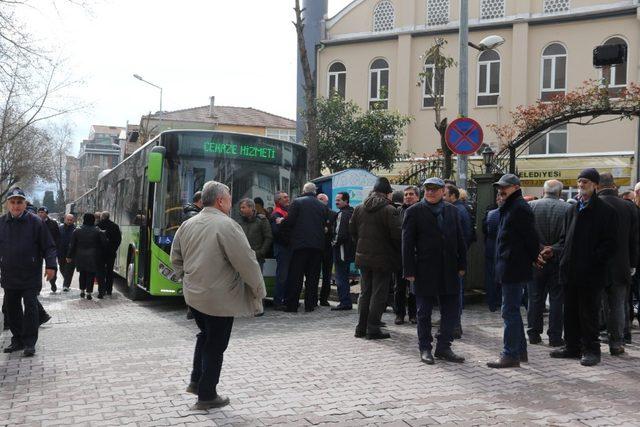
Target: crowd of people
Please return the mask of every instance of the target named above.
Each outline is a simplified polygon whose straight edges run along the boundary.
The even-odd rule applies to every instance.
[[[49,283],[52,293],[57,293],[58,271],[63,277],[62,292],[69,292],[75,269],[80,273],[80,297],[91,300],[95,280],[98,284],[98,298],[102,299],[106,295],[112,295],[113,283],[113,271],[117,250],[121,241],[121,233],[118,225],[111,221],[109,212],[84,213],[82,226],[76,227],[75,215],[66,214],[62,225],[50,217],[47,207],[36,208],[27,201],[26,194],[17,186],[8,192],[6,205],[7,213],[0,217],[0,283],[4,291],[2,310],[4,317],[4,328],[11,331],[11,344],[2,350],[7,353],[23,350],[23,356],[34,356],[39,326],[52,319],[37,299],[42,289],[42,266],[44,261],[46,279]]]

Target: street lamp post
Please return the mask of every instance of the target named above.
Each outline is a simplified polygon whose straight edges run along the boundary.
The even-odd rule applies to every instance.
[[[162,124],[163,114],[162,106],[163,88],[159,86],[144,79],[144,78],[137,74],[133,74],[133,77],[158,89],[159,89],[160,93],[159,112],[159,128]]]

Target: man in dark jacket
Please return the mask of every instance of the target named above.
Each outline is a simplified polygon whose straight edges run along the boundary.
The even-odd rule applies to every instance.
[[[328,299],[330,294],[331,286],[332,273],[334,265],[333,249],[332,245],[333,235],[337,213],[330,209],[328,196],[322,193],[317,195],[317,199],[326,207],[326,215],[324,231],[325,241],[322,256],[322,265],[321,269],[322,273],[322,283],[320,291],[320,306],[330,306]]]
[[[334,256],[335,272],[336,281],[339,300],[339,305],[330,310],[352,310],[352,303],[350,294],[349,275],[350,264],[355,260],[355,248],[349,232],[349,222],[353,214],[354,209],[349,205],[350,199],[349,193],[345,192],[341,192],[336,195],[335,203],[339,211],[334,222],[334,228],[332,244]]]
[[[51,234],[56,248],[59,244],[60,238],[59,224],[48,216],[48,208],[43,206],[38,209],[37,214],[44,223]],[[57,278],[57,273],[50,282],[51,290],[54,294],[57,290],[57,286],[56,284]]]
[[[597,170],[590,168],[582,171],[578,179],[578,187],[579,191],[578,202],[568,213],[565,222],[563,237],[558,245],[554,245],[552,256],[561,255],[559,267],[564,296],[564,315],[565,347],[552,351],[550,355],[555,358],[579,358],[582,365],[591,366],[600,363],[599,315],[601,300],[601,293],[607,283],[609,263],[616,253],[617,217],[615,210],[608,204],[600,199],[596,193],[596,187],[600,178]]]
[[[59,268],[64,280],[63,283],[63,291],[68,293],[74,273],[75,265],[73,262],[67,262],[66,256],[73,232],[76,228],[74,215],[70,214],[66,214],[64,219],[64,223],[60,225],[59,229],[60,231],[60,239],[57,248],[58,260]]]
[[[100,282],[103,282],[103,289],[99,291],[98,298],[101,299],[105,295],[112,295],[113,283],[114,275],[113,271],[118,249],[122,241],[121,230],[117,224],[110,220],[110,213],[104,210],[101,214],[101,221],[97,224],[98,228],[105,232],[108,242],[103,252],[103,258],[104,266],[103,270],[105,279],[99,278]]]
[[[361,272],[361,290],[358,303],[359,319],[355,334],[357,338],[365,337],[369,339],[383,339],[391,337],[389,333],[381,331],[381,317],[386,307],[393,272],[398,270],[401,265],[400,254],[401,244],[401,224],[399,212],[391,203],[391,195],[393,190],[388,180],[382,177],[378,179],[371,194],[362,205],[357,206],[350,221],[349,228],[352,238],[356,243],[355,263]]]
[[[417,324],[417,316],[416,299],[414,294],[410,289],[410,282],[404,278],[402,269],[394,273],[394,312],[396,316],[394,323],[398,325],[404,324],[404,319],[408,312],[409,321],[413,324]],[[403,196],[403,202],[399,209],[400,217],[402,221],[408,208],[420,201],[420,190],[415,186],[409,186],[404,189]]]
[[[628,319],[627,300],[631,283],[631,270],[637,266],[638,254],[638,220],[636,207],[630,202],[619,198],[612,173],[601,173],[598,188],[598,197],[609,205],[616,211],[618,222],[616,241],[617,250],[609,265],[608,282],[604,288],[603,297],[606,323],[609,335],[610,354],[616,356],[624,353],[624,329]]]
[[[255,203],[252,199],[246,198],[239,201],[239,206],[241,218],[239,223],[244,232],[251,247],[254,251],[262,271],[265,260],[271,250],[273,240],[271,227],[267,218],[263,215],[257,213]]]
[[[187,204],[183,209],[184,215],[186,220],[196,215],[203,209],[203,205],[201,199],[202,195],[202,191],[197,191],[194,195],[192,199],[192,203]]]
[[[287,222],[291,230],[290,245],[292,253],[291,259],[296,261],[290,264],[289,273],[289,286],[286,303],[288,312],[297,312],[300,296],[305,278],[305,312],[312,312],[318,304],[318,290],[322,257],[325,239],[324,231],[326,220],[326,208],[316,197],[316,185],[308,181],[303,187],[303,194],[292,202],[288,212]]]
[[[56,271],[56,249],[51,234],[42,220],[26,212],[26,198],[24,192],[16,186],[7,195],[7,207],[8,213],[0,217],[0,283],[5,292],[7,315],[12,336],[10,345],[4,348],[5,354],[24,349],[23,355],[29,357],[34,355],[38,334],[39,321],[37,296],[42,287],[42,265],[44,257],[46,269],[45,273],[47,280],[52,280]]]
[[[522,196],[519,178],[512,174],[505,174],[495,184],[504,203],[500,208],[500,220],[496,242],[496,280],[502,287],[502,317],[504,321],[504,348],[499,359],[486,364],[492,368],[507,368],[520,366],[520,362],[528,362],[527,347],[520,307],[523,296],[524,288],[532,278],[532,268],[538,257],[540,250],[537,234],[534,225],[534,218],[530,207]]]
[[[563,304],[562,287],[559,282],[558,269],[559,256],[550,259],[540,268],[534,270],[534,278],[528,285],[527,333],[531,344],[538,344],[542,342],[541,336],[544,324],[543,317],[547,296],[549,296],[549,321],[547,333],[550,347],[558,347],[563,345],[562,337],[563,327]],[[544,198],[537,200],[532,200],[529,204],[533,212],[536,230],[543,249],[552,247],[560,241],[564,227],[564,220],[571,205],[560,199],[563,183],[557,180],[549,180],[544,183]]]
[[[424,199],[411,207],[405,212],[402,228],[402,253],[404,277],[413,283],[412,290],[416,296],[419,346],[422,363],[434,364],[434,355],[432,351],[431,316],[434,305],[439,302],[441,322],[435,354],[437,358],[461,364],[465,359],[457,355],[451,350],[453,331],[458,319],[459,293],[459,278],[464,275],[466,268],[466,245],[460,219],[460,214],[457,208],[443,200],[445,183],[439,178],[428,178],[424,187],[425,192]]]
[[[274,308],[281,310],[286,309],[285,300],[288,290],[288,284],[289,266],[291,257],[290,242],[290,227],[286,220],[288,216],[288,211],[290,203],[288,194],[284,191],[280,191],[275,194],[274,199],[275,207],[270,219],[271,226],[274,243],[274,257],[276,260],[276,273],[274,295]]]
[[[496,283],[495,276],[495,259],[496,241],[500,218],[500,214],[499,207],[502,203],[499,194],[496,197],[496,204],[488,208],[482,225],[484,237],[485,271],[485,288],[487,303],[491,312],[495,312],[501,304],[502,295],[500,286]]]

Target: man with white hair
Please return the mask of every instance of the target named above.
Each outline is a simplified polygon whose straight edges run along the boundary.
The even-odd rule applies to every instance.
[[[263,277],[256,256],[239,224],[229,217],[232,201],[229,187],[216,181],[205,182],[202,192],[203,211],[182,224],[176,233],[171,247],[171,261],[176,273],[182,280],[184,297],[201,332],[197,336],[192,373],[187,392],[197,394],[198,398],[195,409],[203,410],[225,406],[229,403],[229,399],[218,394],[216,388],[219,381],[224,352],[228,344],[234,319],[238,316],[253,316],[263,312],[262,300],[266,295]]]
[[[297,312],[303,281],[306,277],[305,288],[305,312],[312,312],[318,304],[318,289],[323,250],[325,242],[326,207],[316,197],[316,185],[308,181],[303,187],[303,194],[292,202],[289,208],[287,222],[291,230],[290,241],[290,246],[292,253],[289,274],[289,283],[286,301],[286,312]]]
[[[561,240],[565,218],[571,205],[562,201],[560,197],[563,187],[563,183],[557,180],[548,180],[543,185],[544,198],[528,202],[533,212],[535,225],[542,249],[548,258],[547,262],[539,269],[534,270],[534,278],[528,285],[528,294],[527,331],[530,344],[538,344],[542,342],[541,336],[544,324],[543,317],[547,295],[549,296],[550,309],[549,314],[549,325],[547,331],[550,346],[558,347],[563,345],[562,335],[563,329],[563,299],[562,288],[559,282],[559,256],[554,256],[551,248]]]

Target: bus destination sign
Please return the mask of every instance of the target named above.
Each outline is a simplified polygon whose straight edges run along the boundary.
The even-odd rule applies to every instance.
[[[232,142],[224,142],[212,139],[204,142],[204,152],[213,154],[226,155],[233,157],[245,159],[252,159],[266,161],[276,161],[276,150],[274,147],[245,144],[241,144]]]

